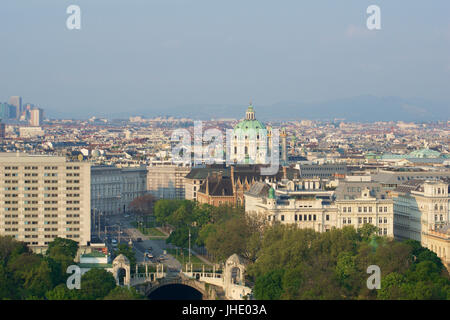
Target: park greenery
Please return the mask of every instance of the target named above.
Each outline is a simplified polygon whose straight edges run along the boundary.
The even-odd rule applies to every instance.
[[[436,254],[413,240],[399,241],[376,235],[376,227],[367,224],[357,230],[350,226],[321,233],[308,229],[301,229],[293,225],[267,225],[262,221],[245,215],[242,208],[223,207],[215,207],[186,200],[160,200],[155,203],[154,214],[157,221],[163,224],[168,224],[175,229],[166,241],[182,248],[187,248],[190,231],[192,242],[199,246],[204,246],[214,258],[215,262],[223,262],[235,252],[248,260],[247,278],[254,283],[254,294],[256,299],[450,299],[450,280],[448,272]],[[367,268],[371,265],[378,265],[381,271],[381,290],[371,290],[367,289]]]
[[[421,246],[419,242],[410,240],[400,242],[389,238],[376,236],[376,227],[367,224],[357,230],[350,226],[321,233],[308,229],[300,229],[294,225],[266,224],[262,221],[245,215],[243,209],[225,206],[215,207],[186,200],[158,200],[152,207],[151,217],[159,224],[169,226],[174,230],[166,241],[182,248],[187,248],[190,234],[192,244],[206,248],[215,262],[222,263],[234,252],[248,261],[246,277],[253,285],[255,299],[370,299],[390,300],[399,299],[450,299],[450,277],[445,267],[435,253]],[[10,237],[0,237],[0,299],[82,300],[117,299],[144,299],[133,289],[118,287],[112,274],[104,269],[94,268],[82,275],[80,290],[69,290],[66,285],[68,266],[73,264],[78,250],[78,244],[72,240],[57,238],[51,242],[45,254],[35,254],[25,244]],[[381,290],[371,290],[367,289],[367,268],[371,265],[378,265],[381,271]],[[130,247],[120,244],[115,254],[124,254],[130,261],[132,271],[136,263],[136,258]],[[147,216],[147,206],[141,211]],[[184,249],[183,258],[187,255]]]
[[[71,275],[66,273],[67,267],[73,264],[78,250],[78,243],[69,239],[56,238],[49,246],[45,254],[35,254],[22,242],[17,241],[10,237],[0,236],[0,300],[83,300],[116,299],[124,300],[129,299],[143,299],[133,288],[129,289],[116,286],[116,281],[111,273],[103,269],[93,268],[81,276],[81,289],[68,289],[66,284],[67,278]],[[123,254],[130,254],[123,248],[119,248]]]

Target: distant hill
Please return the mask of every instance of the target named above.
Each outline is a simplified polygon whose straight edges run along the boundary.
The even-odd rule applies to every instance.
[[[397,97],[378,97],[370,95],[364,95],[349,98],[310,103],[287,101],[281,102],[271,105],[254,105],[257,118],[261,120],[291,120],[296,119],[329,120],[336,118],[342,118],[348,121],[370,122],[377,121],[433,121],[450,119],[450,102],[440,102],[421,99],[405,99]],[[243,103],[242,105],[223,105],[219,104],[203,105],[187,105],[172,107],[155,107],[149,106],[144,109],[129,108],[130,111],[117,113],[101,112],[86,114],[69,115],[62,112],[48,112],[46,116],[59,118],[63,117],[86,118],[93,115],[110,118],[126,118],[130,116],[139,115],[147,117],[168,116],[183,117],[204,120],[215,118],[233,118],[240,119],[244,117],[247,105]]]

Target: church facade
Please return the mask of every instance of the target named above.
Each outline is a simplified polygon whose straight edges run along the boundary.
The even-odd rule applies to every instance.
[[[245,119],[242,120],[233,128],[231,136],[231,143],[229,143],[229,148],[228,152],[231,163],[240,164],[267,164],[270,154],[269,141],[271,137],[271,131],[270,127],[267,128],[263,123],[256,119],[254,109],[252,104],[250,104],[247,109]]]

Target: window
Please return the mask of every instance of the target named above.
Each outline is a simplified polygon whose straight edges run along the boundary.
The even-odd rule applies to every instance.
[[[326,215],[326,221],[329,221],[329,215]]]

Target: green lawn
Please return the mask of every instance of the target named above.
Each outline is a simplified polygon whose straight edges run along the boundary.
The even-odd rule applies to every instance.
[[[189,251],[186,249],[183,250],[183,254],[181,254],[182,250],[180,249],[167,249],[167,253],[170,254],[178,260],[183,267],[184,268],[187,262],[188,263],[189,261]],[[207,270],[208,265],[197,257],[195,254],[191,254],[191,262],[194,266],[193,265],[193,269],[201,269],[201,265],[205,265],[205,271]]]
[[[142,233],[145,235],[152,237],[158,237],[165,238],[166,236],[164,233],[157,229],[153,223],[149,222],[147,223],[145,227],[141,226],[141,224],[138,225],[138,223],[134,221],[130,224],[135,228],[136,228]]]

